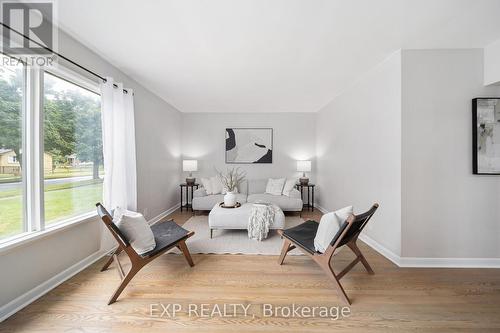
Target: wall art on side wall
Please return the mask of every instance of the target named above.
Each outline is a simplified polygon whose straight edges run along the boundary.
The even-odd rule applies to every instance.
[[[267,163],[272,163],[273,143],[273,128],[226,128],[225,139],[225,159],[226,163],[231,164]]]
[[[472,100],[473,128],[473,173],[483,175],[500,175],[500,98],[476,98]]]

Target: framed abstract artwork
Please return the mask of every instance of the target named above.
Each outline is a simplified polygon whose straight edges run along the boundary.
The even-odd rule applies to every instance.
[[[476,98],[472,100],[473,146],[473,174],[484,175],[500,175],[500,98]]]
[[[225,162],[228,164],[239,164],[262,163],[272,163],[273,149],[273,128],[226,128],[225,133]]]

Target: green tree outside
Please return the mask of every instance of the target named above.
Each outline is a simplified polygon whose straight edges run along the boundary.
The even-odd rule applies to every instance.
[[[99,176],[103,165],[100,99],[98,95],[46,73],[44,79],[43,119],[44,141],[44,151],[52,157],[52,170],[46,170],[45,179],[73,177],[92,175],[92,180],[66,182],[62,184],[45,182],[45,215],[46,223],[51,223],[87,212],[102,198],[102,181]],[[23,97],[24,83],[23,72],[20,68],[0,66],[0,149],[13,149],[20,164],[22,166]],[[0,239],[22,231],[22,200],[23,192],[21,187],[3,186],[1,184],[13,184],[20,181],[20,176],[0,172]],[[72,155],[81,163],[79,168],[73,168],[68,159]]]

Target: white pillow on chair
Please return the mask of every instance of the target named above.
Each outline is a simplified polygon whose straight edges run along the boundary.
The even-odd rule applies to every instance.
[[[285,178],[275,179],[270,178],[267,183],[266,190],[265,192],[269,194],[276,195],[282,195],[282,193],[285,183],[286,179]]]
[[[349,206],[323,215],[321,218],[314,241],[315,250],[323,254],[329,246],[334,237],[342,225],[353,212],[353,206]]]
[[[156,246],[154,235],[149,225],[142,214],[117,207],[114,212],[113,221],[119,229],[126,237],[134,250],[140,255],[153,250]]]

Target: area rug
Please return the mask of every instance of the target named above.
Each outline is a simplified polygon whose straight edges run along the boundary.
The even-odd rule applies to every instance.
[[[283,241],[275,229],[270,231],[267,239],[260,241],[249,239],[247,230],[213,230],[213,239],[210,239],[210,231],[208,225],[208,216],[193,216],[181,226],[196,233],[190,238],[186,242],[191,253],[196,254],[248,254],[271,255],[279,255],[283,244]],[[285,229],[295,226],[303,222],[302,218],[294,216],[288,217],[285,218]],[[295,249],[289,252],[290,255],[302,255],[300,250]]]

